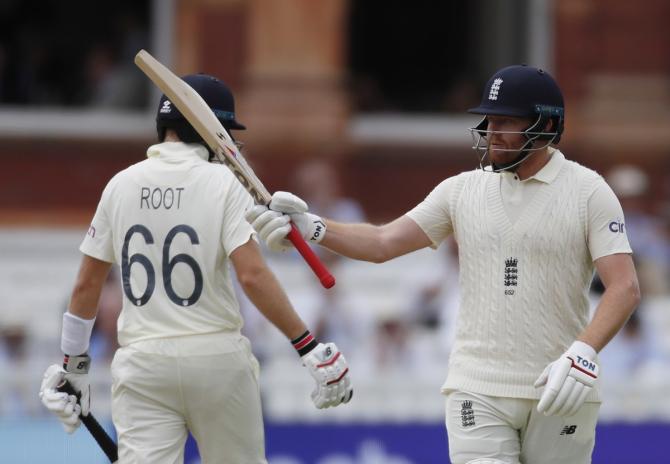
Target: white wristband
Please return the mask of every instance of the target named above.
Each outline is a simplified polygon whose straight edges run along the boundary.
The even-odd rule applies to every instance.
[[[95,322],[95,318],[91,319],[83,319],[66,311],[63,316],[61,347],[63,353],[75,356],[86,353],[89,347],[91,333]]]

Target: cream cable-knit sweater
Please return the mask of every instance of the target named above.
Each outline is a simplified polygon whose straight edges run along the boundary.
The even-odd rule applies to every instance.
[[[513,225],[505,213],[500,193],[500,176],[478,170],[458,175],[448,197],[438,200],[447,203],[454,235],[458,245],[460,269],[461,303],[457,323],[457,332],[449,363],[449,372],[442,391],[458,389],[494,396],[538,399],[542,390],[533,388],[533,383],[545,367],[565,351],[587,324],[589,313],[588,292],[594,269],[587,243],[587,202],[597,183],[603,180],[598,174],[572,161],[563,161],[561,168],[553,181],[542,186],[530,200]],[[428,212],[420,205],[407,215],[416,221],[432,239],[444,232],[436,232],[438,215],[434,206]],[[587,401],[599,401],[597,387]]]

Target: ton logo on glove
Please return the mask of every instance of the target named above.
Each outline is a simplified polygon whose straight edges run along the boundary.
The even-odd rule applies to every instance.
[[[591,372],[595,372],[596,368],[596,367],[595,363],[589,361],[589,360],[585,359],[580,356],[577,356],[577,363],[582,365],[585,368],[591,371]]]

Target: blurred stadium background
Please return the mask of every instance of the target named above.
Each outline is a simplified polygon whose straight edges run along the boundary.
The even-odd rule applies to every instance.
[[[474,122],[464,111],[477,103],[483,84],[493,71],[507,64],[525,62],[551,70],[563,88],[567,109],[566,133],[560,145],[566,155],[601,172],[621,197],[643,289],[643,303],[623,331],[602,353],[604,399],[594,461],[599,464],[670,462],[667,441],[670,429],[670,157],[670,3],[666,0],[508,0],[390,2],[379,0],[143,0],[115,2],[4,0],[0,2],[0,427],[0,463],[106,462],[84,429],[69,438],[42,407],[36,395],[45,366],[59,360],[60,325],[80,258],[78,247],[105,183],[115,172],[144,158],[145,148],[155,141],[154,114],[159,95],[131,61],[142,47],[180,74],[207,72],[223,78],[235,90],[247,156],[269,189],[301,192],[317,212],[344,220],[387,221],[414,207],[442,178],[476,166],[468,129]],[[302,316],[321,337],[337,341],[351,362],[356,394],[350,406],[319,412],[308,401],[311,384],[288,343],[245,302],[246,331],[261,362],[268,455],[271,464],[427,464],[448,462],[440,386],[445,374],[458,295],[453,245],[436,250],[421,252],[381,265],[356,263],[323,253],[339,282],[333,290],[323,291],[299,258],[290,253],[267,256]],[[115,323],[122,299],[115,274],[102,298],[92,345],[93,411],[109,426],[109,364],[116,345]],[[198,463],[196,448],[189,441],[187,464]],[[594,300],[601,289],[594,281]]]

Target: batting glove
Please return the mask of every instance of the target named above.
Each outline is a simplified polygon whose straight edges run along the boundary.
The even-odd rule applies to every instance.
[[[303,365],[307,367],[316,382],[316,387],[311,396],[317,408],[325,408],[347,402],[351,399],[353,392],[348,374],[348,367],[343,355],[339,351],[334,343],[323,344],[319,343],[307,329],[303,334],[290,341],[303,361]]]
[[[537,410],[547,415],[570,416],[576,413],[583,403],[597,380],[599,369],[598,365],[595,361],[596,351],[589,345],[580,341],[575,341],[565,353],[557,360],[549,364],[533,385],[537,388],[544,386],[544,390],[538,403]]]
[[[348,373],[348,365],[343,355],[334,343],[320,344],[301,357],[303,364],[308,370],[316,383],[316,387],[311,394],[311,398],[316,407],[320,409],[337,406],[350,401],[353,395],[353,388]]]
[[[90,358],[84,354],[83,356],[71,357],[66,356],[63,367],[56,364],[49,366],[45,372],[40,388],[39,397],[46,408],[57,416],[67,433],[72,433],[80,426],[80,415],[88,416],[90,408],[90,387],[88,377],[88,368],[90,364]],[[76,391],[80,392],[80,398],[74,395],[68,395],[67,393],[58,391],[59,387],[63,385],[65,381],[69,382]]]
[[[294,223],[305,240],[314,243],[319,243],[325,234],[326,226],[321,217],[308,212],[308,206],[303,200],[291,193],[279,191],[273,194],[269,207],[264,205],[256,205],[245,213],[245,217],[269,248],[274,251],[283,251],[291,247],[290,242],[285,238],[291,229],[290,220]]]

